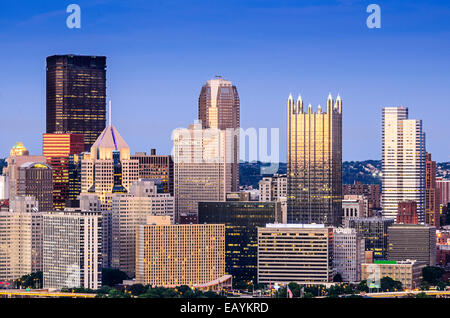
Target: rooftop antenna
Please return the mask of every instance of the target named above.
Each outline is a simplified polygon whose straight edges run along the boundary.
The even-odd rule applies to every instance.
[[[111,104],[111,100],[109,100],[109,112],[108,110],[109,120],[108,118],[109,122],[109,125],[113,124],[111,122],[111,108],[112,110]]]

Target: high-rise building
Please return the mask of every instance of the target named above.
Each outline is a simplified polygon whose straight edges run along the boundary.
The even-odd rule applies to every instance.
[[[93,289],[98,289],[101,285],[102,249],[102,218],[100,212],[77,211],[70,211],[47,213],[43,215],[43,272],[44,288],[53,288],[57,289],[81,287]]]
[[[235,201],[227,201],[225,202],[199,202],[198,219],[198,224],[225,224],[225,269],[226,273],[232,275],[234,282],[256,282],[257,276],[257,227],[263,227],[269,223],[282,223],[282,214],[280,202]]]
[[[362,195],[368,199],[369,203],[369,210],[371,214],[373,209],[381,209],[381,189],[379,184],[364,184],[358,181],[355,181],[354,184],[343,184],[343,195]]]
[[[240,139],[239,135],[240,123],[240,101],[236,86],[232,85],[232,81],[224,80],[220,75],[215,78],[210,80],[202,87],[198,102],[199,114],[199,118],[203,128],[213,128],[223,130],[228,130],[233,131],[233,137],[227,140],[227,148],[230,149],[230,156],[226,163],[231,175],[231,191],[239,191],[239,145]]]
[[[0,175],[0,200],[4,200],[9,199],[9,180],[8,176],[4,175]]]
[[[327,100],[326,112],[322,111],[321,106],[314,112],[310,103],[306,112],[303,108],[303,100],[299,97],[295,106],[294,100],[290,94],[287,104],[287,118],[288,124],[287,133],[288,137],[287,143],[288,147],[287,180],[288,209],[287,218],[288,223],[315,223],[339,226],[342,220],[342,101],[339,95],[334,103],[330,93]]]
[[[436,186],[438,193],[440,204],[440,205],[445,206],[449,203],[450,203],[450,178],[449,180],[445,179],[438,177],[440,178],[436,178]]]
[[[80,206],[79,196],[81,193],[81,188],[82,164],[82,160],[86,160],[90,159],[90,153],[83,153],[81,154],[75,154],[69,155],[68,160],[68,199],[66,202],[66,207],[72,208],[76,208]]]
[[[411,259],[425,262],[429,266],[434,266],[436,262],[436,229],[434,226],[430,226],[423,224],[393,224],[388,229],[388,259],[401,261],[402,260]]]
[[[143,152],[138,152],[130,157],[133,160],[139,160],[139,179],[159,179],[162,183],[163,189],[165,193],[170,193],[173,197],[174,193],[174,189],[173,162],[171,155],[156,155],[156,150],[152,148],[150,156]]]
[[[136,283],[146,284],[167,287],[174,287],[182,285],[190,286],[211,284],[225,276],[225,224],[171,225],[149,224],[138,226],[136,236]]]
[[[174,197],[167,193],[158,192],[157,186],[154,181],[142,179],[131,186],[130,193],[124,194],[114,194],[112,198],[112,208],[111,212],[112,222],[112,227],[111,240],[112,244],[111,251],[112,255],[111,262],[111,267],[120,269],[125,272],[131,277],[135,276],[136,258],[136,229],[138,225],[146,225],[148,216],[166,216],[173,224],[174,214]]]
[[[132,183],[138,180],[138,174],[139,164],[138,160],[130,160],[130,150],[127,144],[117,131],[115,127],[110,124],[104,130],[93,145],[89,156],[86,154],[81,162],[81,193],[92,193],[98,195],[103,205],[102,210],[109,210],[111,206],[112,193],[127,193],[131,187]]]
[[[275,174],[275,175],[262,178],[259,182],[259,201],[266,202],[274,201],[278,201],[282,198],[287,198],[287,175],[283,174]]]
[[[46,98],[47,102],[46,132],[52,134],[58,133],[79,134],[84,134],[84,150],[88,151],[100,134],[105,129],[106,121],[106,57],[102,56],[57,55],[47,57],[47,94]]]
[[[388,245],[388,227],[394,223],[393,219],[382,218],[374,217],[368,218],[350,218],[348,221],[348,227],[353,228],[364,238],[365,242],[365,250],[373,253],[373,260],[383,260],[387,259]]]
[[[383,216],[396,219],[398,208],[398,203],[402,201],[412,200],[417,202],[417,211],[419,222],[425,222],[425,135],[422,129],[422,120],[408,119],[408,107],[384,107],[382,111],[383,122],[382,135],[382,202]]]
[[[432,161],[430,153],[426,153],[426,168],[425,191],[425,223],[439,228],[440,222],[440,206],[439,193],[436,184],[436,161]]]
[[[398,209],[396,221],[397,224],[403,223],[404,224],[418,224],[417,205],[418,204],[414,201],[403,201],[398,203]]]
[[[53,210],[53,177],[52,168],[44,162],[27,162],[23,164],[17,169],[16,188],[16,196],[34,196],[38,202],[39,211],[47,212]]]
[[[195,123],[187,129],[178,129],[174,131],[173,138],[174,181],[176,216],[176,222],[179,222],[180,216],[187,215],[192,215],[197,216],[198,208],[198,202],[203,201],[225,201],[227,193],[232,192],[231,181],[232,176],[226,164],[227,153],[226,149],[227,139],[232,136],[222,130],[216,129],[202,129],[201,124]]]
[[[84,139],[82,134],[66,134],[60,133],[58,134],[43,134],[43,154],[46,158],[48,164],[52,167],[53,173],[53,206],[55,210],[64,210],[66,203],[69,199],[69,156],[79,154],[84,151]]]
[[[365,260],[365,241],[361,234],[356,231],[356,229],[350,228],[334,228],[333,237],[334,246],[333,259],[333,265],[335,274],[340,274],[344,282],[359,282],[361,278],[361,265]]]
[[[279,283],[284,285],[292,282],[296,282],[302,284],[325,284],[333,281],[333,228],[318,224],[267,224],[266,227],[258,227],[258,283],[267,284]]]
[[[0,210],[0,280],[5,281],[9,281],[17,279],[25,275],[42,270],[42,212],[38,211],[36,198],[29,196],[16,196],[14,200],[10,201],[10,206],[9,210]]]

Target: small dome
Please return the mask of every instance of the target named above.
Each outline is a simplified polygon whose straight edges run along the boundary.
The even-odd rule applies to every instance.
[[[29,155],[29,152],[25,147],[22,142],[17,142],[12,148],[10,152],[10,156],[18,156]]]

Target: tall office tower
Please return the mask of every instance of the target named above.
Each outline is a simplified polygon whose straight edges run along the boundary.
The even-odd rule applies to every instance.
[[[410,259],[424,262],[429,266],[435,266],[436,262],[436,227],[424,224],[393,224],[388,229],[388,259],[400,261]]]
[[[440,178],[436,178],[436,186],[437,188],[440,205],[446,206],[450,201],[450,179],[445,179],[438,177]]]
[[[84,139],[82,134],[64,134],[60,133],[58,134],[43,134],[43,154],[46,158],[48,164],[52,167],[53,173],[53,206],[55,210],[64,210],[66,203],[69,199],[69,156],[79,154],[84,151]]]
[[[316,223],[329,225],[340,226],[342,221],[342,208],[341,204],[342,196],[342,101],[339,95],[334,103],[330,93],[327,100],[326,112],[322,112],[321,105],[314,113],[310,103],[306,112],[303,108],[303,101],[299,95],[296,106],[291,94],[287,102],[288,140],[287,187],[288,201],[287,206],[288,210],[287,219],[288,223]]]
[[[284,174],[277,174],[267,177],[263,177],[259,182],[259,187],[260,197],[259,201],[265,202],[272,201],[279,201],[283,197],[287,197],[287,176]]]
[[[251,281],[256,282],[257,276],[257,227],[263,227],[269,223],[282,223],[282,214],[280,202],[237,201],[228,201],[224,202],[199,202],[198,221],[199,224],[225,224],[225,272],[233,276],[233,281],[237,283],[247,283]]]
[[[343,184],[343,195],[362,195],[366,197],[369,201],[369,210],[371,213],[373,209],[381,209],[381,189],[379,184],[363,184],[359,181],[355,181],[354,184]]]
[[[333,259],[333,265],[335,274],[341,274],[343,282],[359,282],[361,277],[361,264],[365,262],[365,242],[363,237],[354,228],[334,228],[333,237],[334,246]]]
[[[175,219],[178,224],[180,221],[180,216],[197,216],[198,206],[198,202],[203,201],[225,201],[227,193],[231,192],[232,188],[231,183],[231,175],[230,170],[226,168],[226,155],[227,157],[226,145],[227,134],[221,130],[204,130],[200,123],[195,123],[187,129],[178,129],[174,131],[173,136],[174,182],[176,215]]]
[[[426,153],[426,160],[425,167],[426,165],[425,193],[425,223],[439,228],[440,222],[440,206],[439,193],[437,189],[436,182],[436,161],[431,161],[431,153]]]
[[[199,110],[199,118],[203,128],[214,128],[224,130],[228,129],[233,131],[233,136],[227,142],[227,146],[231,152],[227,162],[226,168],[230,170],[231,176],[231,191],[239,191],[239,147],[240,139],[239,135],[240,123],[240,101],[236,86],[232,85],[232,81],[224,80],[220,75],[215,78],[210,80],[202,87],[198,102]]]
[[[34,197],[28,196],[16,196],[14,200],[10,201],[10,209],[0,211],[0,230],[1,234],[0,251],[0,280],[5,280],[9,281],[17,279],[24,275],[43,270],[42,269],[42,212],[38,212],[37,206],[37,202]]]
[[[98,195],[102,203],[102,210],[110,210],[111,204],[111,198],[113,193],[126,193],[130,188],[132,183],[138,180],[138,174],[139,164],[138,160],[130,160],[130,150],[127,144],[117,131],[115,127],[110,124],[104,130],[93,145],[90,154],[85,156],[81,163],[81,193],[90,193]]]
[[[397,224],[418,224],[417,205],[418,204],[414,201],[403,201],[398,203],[398,209],[396,221]]]
[[[81,166],[82,160],[89,159],[91,155],[88,153],[84,153],[80,154],[75,154],[69,155],[68,160],[68,199],[66,202],[66,207],[73,208],[80,207],[79,195],[81,194]]]
[[[53,178],[52,168],[44,162],[26,162],[17,169],[17,178],[15,182],[17,186],[16,191],[16,196],[33,196],[37,199],[39,211],[47,212],[53,210]]]
[[[5,175],[0,175],[0,200],[4,200],[9,199],[9,177]]]
[[[156,150],[151,148],[151,153],[152,154],[148,155],[144,152],[138,152],[131,156],[132,160],[139,160],[139,178],[144,179],[156,179],[161,180],[163,187],[165,193],[170,193],[173,197],[174,193],[173,166],[173,161],[171,155],[156,155]]]
[[[382,201],[383,217],[396,219],[398,208],[398,203],[402,201],[412,200],[417,202],[417,211],[420,223],[425,221],[425,135],[422,129],[422,124],[421,120],[408,119],[408,107],[384,107],[382,111],[383,122],[382,127]]]
[[[292,282],[296,282],[302,284],[325,284],[331,282],[333,277],[333,270],[332,266],[333,254],[333,228],[324,226],[323,224],[267,224],[266,227],[258,227],[258,283],[263,284],[272,284],[277,283],[286,284]]]
[[[371,217],[369,218],[350,218],[348,221],[348,227],[353,228],[365,239],[365,250],[373,253],[373,260],[383,260],[387,259],[388,243],[388,227],[394,223],[394,219]]]
[[[106,57],[99,56],[59,55],[47,56],[47,103],[46,132],[52,134],[59,133],[80,134],[84,134],[84,151],[88,151],[100,134],[105,129],[106,123]]]
[[[102,220],[100,212],[77,211],[65,211],[61,212],[46,213],[43,217],[43,272],[44,288],[53,288],[57,289],[68,288],[81,287],[93,289],[98,289],[101,285],[101,271],[102,259],[101,255],[102,247]]]
[[[175,225],[156,225],[141,225],[137,228],[136,239],[136,283],[168,287],[174,287],[182,285],[199,288],[204,287],[211,287],[219,283],[225,277],[225,225],[221,224]]]
[[[133,277],[135,273],[136,261],[136,252],[135,243],[137,226],[147,224],[147,216],[167,216],[173,224],[174,212],[174,197],[167,193],[158,192],[157,186],[154,181],[142,179],[132,185],[129,194],[114,194],[112,200],[112,208],[111,213],[112,227],[111,240],[112,244],[111,251],[112,255],[111,262],[111,267],[120,269],[128,274],[128,276]]]
[[[20,166],[28,162],[36,162],[45,163],[47,159],[43,156],[39,156],[29,155],[29,152],[20,141],[11,148],[10,155],[6,160],[7,166],[3,168],[3,173],[7,178],[9,182],[9,195],[10,199],[14,199],[17,194],[17,190],[18,170]]]

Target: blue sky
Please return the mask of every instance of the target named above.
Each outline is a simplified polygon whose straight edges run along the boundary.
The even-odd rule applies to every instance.
[[[343,98],[344,160],[380,159],[381,153],[381,106],[409,106],[410,117],[422,119],[427,141],[427,149],[437,161],[450,161],[449,145],[450,93],[450,3],[442,1],[373,1],[331,0],[327,1],[253,0],[166,0],[12,1],[1,0],[0,5],[0,107],[2,118],[0,126],[0,157],[5,157],[14,143],[20,140],[35,154],[41,154],[41,134],[45,132],[45,58],[50,54],[68,54],[107,55],[107,93],[113,104],[113,122],[133,152],[157,148],[158,153],[171,153],[171,136],[173,128],[185,127],[197,118],[197,100],[202,84],[219,73],[237,85],[241,100],[241,127],[280,128],[281,143],[280,147],[281,161],[286,161],[286,100],[289,94],[301,93],[305,103],[324,105],[328,92]],[[366,24],[366,6],[375,2],[381,6],[382,29],[367,29]],[[67,29],[65,8],[73,2],[81,6],[81,29]]]

